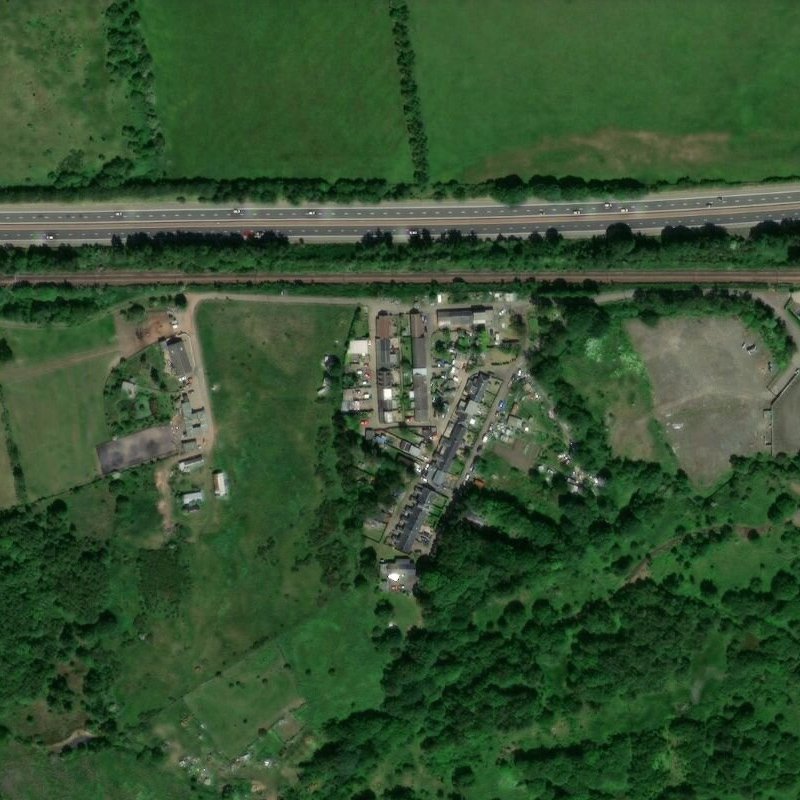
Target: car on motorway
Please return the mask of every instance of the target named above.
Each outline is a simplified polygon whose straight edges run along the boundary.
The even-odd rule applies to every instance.
[[[538,212],[540,216],[546,215],[545,214],[545,210],[540,208]]]
[[[113,215],[115,218],[119,218],[123,217],[123,212],[121,211],[115,211]]]
[[[626,206],[620,208],[620,212],[623,213],[628,213],[630,210],[630,208]]]
[[[242,209],[240,208],[234,208],[231,213],[235,216],[240,216],[242,213]]]
[[[307,216],[314,217],[312,216],[317,216],[319,212],[316,210],[308,210],[307,212]]]
[[[706,207],[711,207],[713,206],[713,202],[711,201],[707,201],[705,204]]]
[[[604,209],[611,209],[612,207],[612,203],[607,201],[603,204]]]
[[[411,236],[415,236],[419,234],[419,233],[418,229],[408,229],[407,231],[407,235]]]
[[[44,235],[44,239],[48,241],[51,241],[55,239],[55,234],[49,233],[45,233]]]
[[[572,214],[575,215],[581,215],[582,213],[581,209],[577,208],[576,208],[572,210]]]

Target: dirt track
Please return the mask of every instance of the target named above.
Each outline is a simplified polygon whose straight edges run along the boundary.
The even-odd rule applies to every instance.
[[[473,283],[539,282],[561,280],[571,283],[590,281],[606,284],[632,285],[655,284],[701,284],[800,285],[800,268],[776,269],[760,270],[675,269],[671,270],[591,270],[489,271],[485,270],[400,272],[315,272],[311,270],[289,273],[256,272],[236,274],[120,271],[71,273],[21,274],[0,277],[0,286],[9,286],[25,282],[33,284],[66,282],[76,285],[151,285],[156,284],[185,285],[229,285],[281,283],[323,284],[427,284],[433,282],[445,284],[455,281]]]

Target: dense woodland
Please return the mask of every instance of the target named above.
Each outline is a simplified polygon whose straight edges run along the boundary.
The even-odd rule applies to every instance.
[[[798,504],[792,486],[800,481],[800,457],[733,458],[730,473],[709,490],[699,491],[675,465],[629,461],[611,453],[603,420],[559,367],[565,358],[608,329],[616,315],[636,315],[647,322],[668,314],[740,314],[779,351],[790,347],[779,323],[745,296],[719,292],[647,290],[630,303],[599,307],[587,297],[540,291],[532,297],[538,322],[536,342],[529,354],[531,371],[554,400],[576,443],[574,459],[606,482],[600,490],[575,493],[561,477],[549,480],[533,468],[528,476],[534,504],[498,490],[470,488],[457,497],[441,523],[436,553],[419,561],[422,625],[403,633],[385,624],[392,614],[392,598],[378,600],[372,644],[390,657],[381,682],[386,696],[380,706],[329,722],[300,767],[299,782],[283,794],[287,800],[316,797],[326,800],[493,800],[501,783],[520,797],[550,800],[565,798],[676,800],[696,798],[794,798],[800,789],[800,749],[796,717],[800,599],[800,531],[791,520]],[[132,546],[146,516],[155,514],[151,472],[146,467],[65,495],[0,513],[0,586],[5,624],[0,630],[0,653],[5,679],[0,698],[0,716],[9,721],[20,702],[43,696],[53,713],[80,711],[97,737],[90,746],[131,749],[145,759],[162,759],[160,745],[118,725],[113,688],[118,669],[114,648],[143,628],[148,617],[174,614],[191,576],[184,566],[180,531],[173,546],[151,551]],[[366,514],[391,500],[405,473],[362,442],[328,397],[334,419],[333,430],[320,429],[318,473],[328,489],[308,542],[333,593],[376,580],[375,551],[351,547]],[[712,568],[696,571],[737,542],[763,555],[762,540],[781,555],[781,567],[766,572],[756,555],[740,567],[743,577],[732,582]],[[86,492],[99,492],[111,514],[112,538],[97,535],[81,510]],[[113,613],[112,585],[123,577],[137,582],[138,616],[123,620]],[[653,577],[641,569],[667,556],[670,566]],[[586,572],[587,556],[603,565],[601,579]],[[333,360],[325,376],[337,387],[341,370]],[[213,790],[239,797],[237,781]],[[30,741],[15,729],[3,734]]]
[[[542,329],[541,347],[531,355],[533,371],[555,398],[581,447],[577,459],[608,481],[603,491],[575,495],[563,480],[549,483],[532,469],[530,478],[541,494],[541,511],[501,492],[472,489],[460,495],[441,524],[436,554],[419,562],[424,627],[412,629],[404,640],[395,629],[375,640],[396,654],[382,678],[387,697],[381,707],[329,724],[326,743],[304,764],[301,785],[291,796],[353,800],[493,797],[486,789],[488,775],[503,775],[526,798],[737,798],[795,797],[800,786],[800,751],[794,715],[797,692],[792,676],[800,669],[795,640],[800,620],[800,532],[789,518],[798,504],[787,487],[800,476],[800,458],[733,458],[731,474],[709,493],[698,493],[680,469],[616,458],[608,449],[603,421],[591,413],[579,388],[563,380],[557,357],[609,325],[607,313],[585,300],[557,301],[562,319]],[[786,564],[765,581],[754,562],[750,578],[734,588],[718,585],[712,570],[698,582],[690,567],[738,539],[746,515],[752,543],[764,535],[778,537]],[[640,313],[680,313],[702,305],[717,314],[731,298],[650,294],[641,296]],[[675,567],[660,579],[630,579],[639,564],[648,564],[656,543],[669,540]],[[598,586],[581,574],[587,552],[605,561],[609,581]]]

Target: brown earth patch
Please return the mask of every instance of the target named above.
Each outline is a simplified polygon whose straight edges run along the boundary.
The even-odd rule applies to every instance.
[[[723,162],[730,154],[730,133],[712,132],[674,136],[653,131],[635,131],[605,128],[588,135],[577,135],[562,137],[544,137],[534,145],[502,151],[487,158],[478,166],[466,172],[467,180],[476,180],[516,171],[523,175],[554,171],[552,164],[569,165],[576,174],[597,174],[627,176],[651,173],[657,165],[663,170],[696,169],[704,165]]]
[[[159,496],[157,507],[162,519],[162,524],[164,533],[169,534],[174,530],[173,507],[172,496],[170,492],[169,476],[172,465],[172,460],[171,460],[160,465],[155,472],[155,483]]]
[[[49,750],[57,752],[61,752],[66,749],[85,743],[96,737],[95,734],[84,728],[81,728],[73,731],[70,735],[58,742],[49,745]]]
[[[674,318],[661,319],[654,327],[632,319],[626,328],[650,375],[654,401],[654,414],[664,427],[666,436],[684,470],[696,483],[709,484],[728,469],[731,454],[747,455],[766,450],[767,421],[763,412],[772,397],[766,388],[771,377],[767,367],[769,355],[760,339],[735,318]],[[742,343],[756,343],[757,351],[751,355],[743,349]]]
[[[128,358],[146,347],[172,335],[173,330],[166,312],[149,312],[143,321],[138,323],[127,320],[119,312],[114,315],[114,320],[119,348],[123,357]]]
[[[506,461],[513,467],[526,474],[533,465],[540,451],[541,447],[535,443],[518,438],[513,443],[509,444],[498,442],[494,447],[494,452]]]

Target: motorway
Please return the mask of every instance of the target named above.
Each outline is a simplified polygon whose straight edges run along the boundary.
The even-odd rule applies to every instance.
[[[271,230],[287,234],[292,240],[319,241],[356,241],[368,232],[381,229],[403,239],[412,231],[426,229],[435,234],[454,229],[486,236],[505,235],[525,236],[555,227],[565,236],[579,237],[603,233],[610,224],[624,221],[635,231],[655,233],[668,225],[700,225],[710,222],[728,228],[747,228],[761,221],[800,217],[800,184],[777,184],[722,190],[659,193],[632,200],[550,203],[533,201],[509,207],[490,201],[394,202],[375,205],[275,206],[246,205],[239,208],[209,204],[139,203],[54,205],[48,204],[0,206],[0,241],[11,244],[108,243],[114,235],[122,237],[135,232],[154,233],[168,231],[243,233]]]

